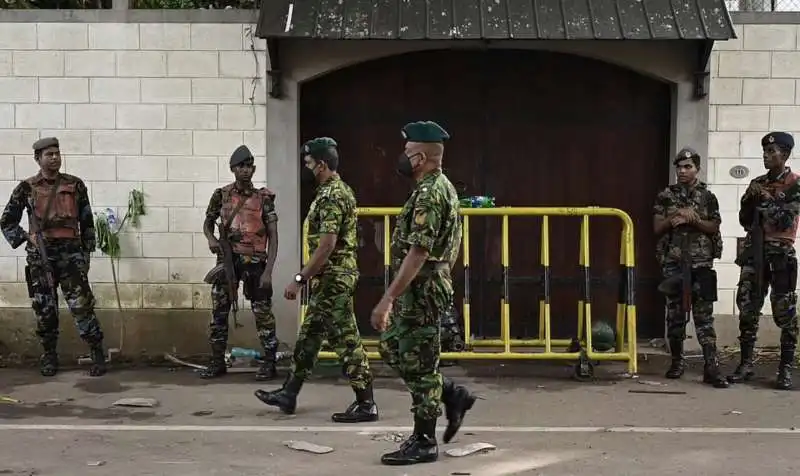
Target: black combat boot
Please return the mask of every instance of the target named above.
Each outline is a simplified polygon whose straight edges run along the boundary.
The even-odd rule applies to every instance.
[[[731,383],[740,383],[748,380],[753,377],[754,373],[753,366],[753,356],[755,344],[754,342],[740,342],[740,363],[735,370],[733,374],[729,375],[726,379]]]
[[[42,376],[49,377],[55,376],[59,369],[58,355],[56,349],[56,343],[51,343],[43,344],[44,351],[40,358],[40,373]]]
[[[266,381],[274,379],[277,374],[275,364],[274,360],[264,360],[260,365],[257,371],[255,376],[255,380],[260,381]]]
[[[438,447],[435,436],[436,420],[423,420],[415,417],[415,422],[414,431],[407,440],[402,443],[399,450],[384,454],[381,458],[381,463],[385,465],[397,466],[433,462],[438,459]]]
[[[795,348],[786,345],[782,345],[781,348],[780,360],[776,383],[776,389],[783,390],[789,390],[793,387],[792,380],[792,372],[795,356]]]
[[[294,414],[297,402],[297,397],[303,384],[302,380],[298,379],[291,373],[289,373],[285,382],[281,388],[273,391],[268,392],[260,389],[255,391],[255,396],[264,403],[268,405],[278,407],[284,414]]]
[[[665,377],[669,379],[678,379],[683,376],[685,369],[685,364],[683,356],[683,347],[684,341],[681,339],[669,339],[669,345],[672,357],[671,365],[665,374]]]
[[[95,377],[103,376],[107,371],[106,355],[104,351],[102,341],[91,343],[90,350],[90,355],[92,362],[91,366],[89,370],[89,375]]]
[[[269,332],[268,334],[260,339],[261,341],[263,353],[263,360],[254,378],[258,381],[266,381],[274,379],[277,375],[276,368],[276,356],[278,345],[278,341],[274,332]]]
[[[206,368],[200,371],[199,376],[203,379],[210,379],[226,375],[227,371],[227,366],[225,360],[225,351],[228,346],[224,343],[212,343],[211,346],[212,353],[209,364]]]
[[[444,443],[449,443],[456,434],[462,425],[464,416],[473,406],[478,397],[470,393],[466,387],[459,385],[455,385],[451,379],[443,377],[442,401],[445,407],[445,413],[448,423],[443,436]]]
[[[379,417],[377,406],[374,401],[372,384],[370,384],[363,390],[354,390],[357,399],[343,412],[336,413],[332,414],[332,421],[339,423],[350,423],[373,422],[378,421]]]
[[[730,383],[720,374],[719,363],[717,353],[716,345],[712,344],[707,344],[702,347],[704,359],[704,370],[703,383],[710,384],[715,388],[728,388]]]

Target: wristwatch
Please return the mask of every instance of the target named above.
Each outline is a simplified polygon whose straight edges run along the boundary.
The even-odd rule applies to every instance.
[[[304,277],[301,273],[297,273],[294,277],[295,282],[299,284],[304,284],[306,283],[306,279]]]

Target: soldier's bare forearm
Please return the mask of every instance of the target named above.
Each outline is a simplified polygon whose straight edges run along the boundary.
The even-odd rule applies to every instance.
[[[335,247],[337,239],[337,236],[333,234],[322,234],[321,236],[319,245],[311,256],[309,261],[301,271],[301,273],[306,280],[310,279],[318,274],[324,265],[328,260]]]
[[[208,218],[204,221],[203,232],[205,236],[208,240],[215,239],[214,233],[215,225],[215,221]]]
[[[277,256],[278,244],[279,244],[277,226],[274,222],[267,225],[268,241],[268,245],[267,258],[265,266],[265,273],[272,274]]]
[[[668,231],[671,227],[671,222],[670,224],[671,217],[667,217],[656,216],[654,219],[654,231],[657,236],[661,235]]]
[[[417,275],[429,256],[429,252],[425,249],[414,245],[403,260],[397,274],[385,293],[385,295],[393,300],[402,294]]]

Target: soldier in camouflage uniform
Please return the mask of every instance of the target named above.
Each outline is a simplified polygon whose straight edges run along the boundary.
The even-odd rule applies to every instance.
[[[685,239],[688,247],[691,281],[691,311],[698,340],[702,348],[705,362],[703,381],[717,388],[728,388],[728,381],[720,375],[713,316],[713,306],[717,299],[717,277],[712,261],[721,257],[722,245],[720,230],[721,217],[717,197],[697,177],[700,167],[700,155],[692,149],[684,148],[678,154],[673,162],[677,172],[677,183],[666,188],[658,194],[654,207],[654,227],[656,235],[660,237],[657,246],[657,255],[665,280],[658,288],[666,296],[667,314],[667,335],[673,362],[665,374],[667,378],[676,379],[682,376],[685,368],[683,352],[687,321],[686,312],[682,307],[682,243]]]
[[[412,411],[414,415],[414,431],[397,451],[384,454],[381,460],[384,465],[405,465],[435,461],[438,457],[438,447],[435,434],[436,422],[441,413],[440,403],[444,403],[448,422],[443,438],[444,443],[449,442],[460,428],[464,416],[477,399],[465,387],[456,385],[438,372],[442,318],[453,302],[453,286],[450,270],[459,253],[463,228],[459,217],[459,202],[455,188],[442,171],[443,142],[449,138],[448,133],[435,122],[414,122],[403,127],[402,133],[406,141],[404,153],[399,157],[398,172],[416,182],[414,190],[399,214],[391,239],[391,256],[394,278],[383,297],[372,311],[372,326],[382,332],[380,350],[383,360],[400,374],[412,396]],[[394,305],[394,313],[389,317]]]
[[[5,238],[14,249],[26,243],[27,261],[25,272],[29,295],[32,299],[32,307],[37,318],[37,333],[44,351],[40,363],[40,371],[43,376],[54,376],[58,370],[57,340],[59,333],[59,324],[57,287],[60,286],[68,307],[74,318],[80,336],[89,346],[93,363],[89,371],[90,376],[101,376],[107,371],[103,344],[103,334],[94,311],[95,301],[88,279],[90,255],[96,248],[96,240],[93,215],[86,186],[80,178],[60,173],[61,157],[58,138],[42,138],[33,144],[34,158],[41,169],[37,174],[20,182],[13,191],[0,220],[0,227]],[[27,212],[30,225],[28,233],[19,226],[23,212]],[[46,257],[39,251],[42,247]]]
[[[800,210],[800,176],[785,165],[794,145],[793,136],[784,132],[772,132],[762,137],[763,161],[768,173],[753,179],[741,200],[739,222],[747,232],[743,248],[736,261],[741,268],[736,298],[739,315],[741,362],[732,375],[728,377],[731,382],[742,382],[753,377],[753,355],[761,312],[768,288],[772,287],[771,304],[774,322],[781,330],[780,344],[781,349],[776,388],[786,391],[792,387],[791,372],[793,365],[798,336],[798,323],[796,309],[797,262],[794,246],[796,240]],[[753,245],[752,226],[758,217],[763,233],[763,250],[756,250]],[[755,252],[763,252],[760,260],[763,264],[759,280]]]
[[[301,286],[309,284],[310,296],[306,315],[295,346],[291,371],[282,387],[274,391],[257,390],[255,394],[263,403],[280,408],[284,413],[291,414],[295,412],[297,397],[304,381],[308,379],[315,365],[324,339],[332,346],[355,394],[355,401],[343,412],[332,414],[332,421],[342,423],[374,422],[378,420],[378,410],[373,397],[372,377],[367,356],[361,340],[353,307],[353,300],[359,274],[356,256],[357,246],[357,204],[352,190],[337,173],[339,159],[336,142],[327,136],[306,141],[301,150],[303,180],[319,186],[306,218],[310,260],[287,287],[283,296],[290,300],[295,300]]]
[[[275,360],[278,344],[275,329],[275,318],[272,312],[272,275],[278,247],[277,216],[275,209],[275,194],[267,188],[255,189],[252,183],[252,177],[256,169],[253,155],[247,147],[243,145],[235,150],[230,159],[230,167],[236,181],[214,191],[207,208],[204,224],[204,233],[208,240],[209,249],[218,256],[217,265],[210,275],[214,274],[211,294],[213,307],[209,338],[212,352],[210,365],[200,373],[201,378],[212,378],[226,374],[225,354],[227,347],[229,323],[228,318],[232,305],[222,264],[222,254],[219,241],[214,234],[215,223],[219,218],[227,231],[233,253],[234,269],[237,279],[235,287],[242,281],[245,299],[250,300],[258,336],[263,352],[263,360],[255,376],[256,380],[269,380],[275,377]]]

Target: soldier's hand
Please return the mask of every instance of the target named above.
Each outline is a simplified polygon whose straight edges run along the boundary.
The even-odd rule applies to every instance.
[[[284,298],[288,300],[292,300],[292,301],[296,299],[299,292],[299,285],[295,282],[291,282],[285,289],[284,294]]]
[[[680,214],[676,214],[671,220],[670,218],[670,223],[672,227],[676,227],[680,225],[688,223],[687,222],[687,220]]]
[[[687,208],[685,213],[684,216],[688,223],[696,223],[700,221],[700,217],[698,213],[693,209]]]
[[[220,245],[219,241],[215,238],[209,238],[208,241],[208,245],[211,252],[211,253],[215,254],[219,254],[221,251]]]
[[[750,185],[746,191],[746,195],[747,194],[754,196],[761,196],[761,194],[765,191],[759,183],[754,182],[750,184]]]
[[[374,308],[371,315],[371,322],[373,329],[383,332],[388,328],[389,315],[392,309],[392,300],[385,295]]]
[[[28,234],[27,237],[27,242],[31,244],[32,246],[37,247],[37,239],[35,234]]]

